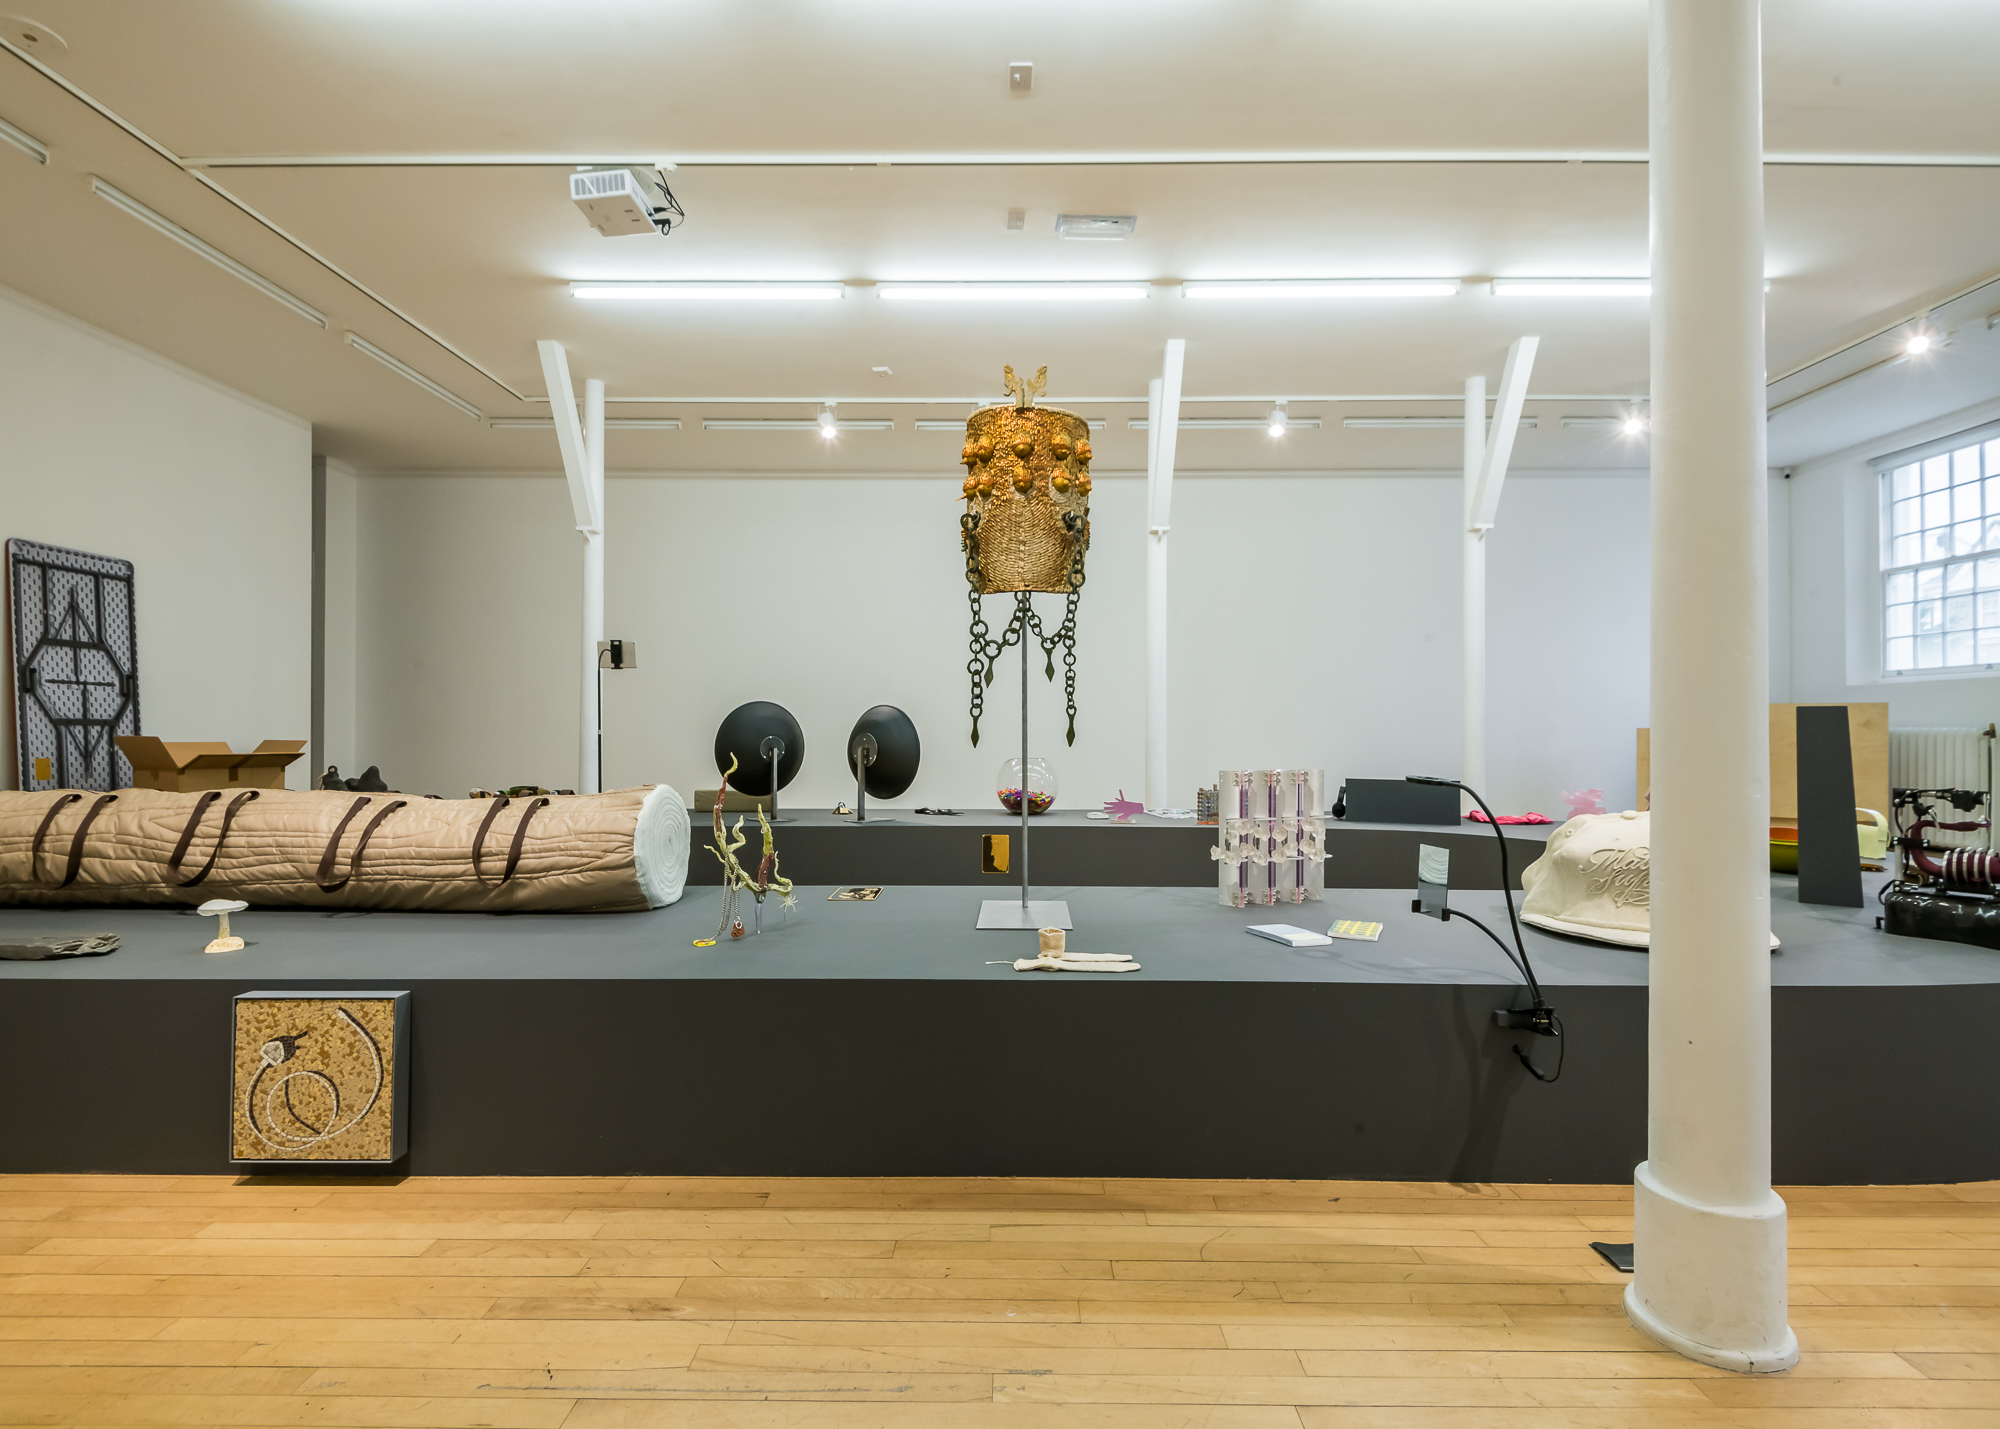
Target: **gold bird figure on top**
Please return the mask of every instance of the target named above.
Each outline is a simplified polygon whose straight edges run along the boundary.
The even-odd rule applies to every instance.
[[[1018,378],[1010,364],[1003,367],[1004,390],[1014,397],[1018,409],[1032,408],[1035,398],[1045,393],[1048,368],[1044,364],[1038,371],[1033,379],[1025,380]]]

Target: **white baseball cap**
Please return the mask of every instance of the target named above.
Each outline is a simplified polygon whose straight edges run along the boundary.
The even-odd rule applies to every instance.
[[[1524,897],[1521,920],[1550,931],[1630,947],[1650,947],[1650,813],[1628,810],[1621,813],[1577,816],[1549,835],[1545,854],[1521,873]],[[1779,940],[1772,935],[1771,947],[1779,947]]]

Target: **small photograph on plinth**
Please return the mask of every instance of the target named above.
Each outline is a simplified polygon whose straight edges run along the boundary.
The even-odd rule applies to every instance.
[[[238,1164],[388,1165],[407,1152],[409,991],[252,991],[234,998],[230,1159]]]

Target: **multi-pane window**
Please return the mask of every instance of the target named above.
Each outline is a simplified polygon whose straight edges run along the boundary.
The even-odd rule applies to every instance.
[[[1884,471],[1884,669],[1890,674],[2000,666],[2000,439],[1974,443]]]

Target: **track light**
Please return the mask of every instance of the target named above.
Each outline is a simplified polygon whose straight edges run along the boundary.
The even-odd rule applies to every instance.
[[[1288,428],[1289,422],[1286,403],[1280,400],[1272,407],[1268,421],[1268,434],[1273,437],[1282,437]]]
[[[839,429],[834,404],[829,403],[823,406],[817,417],[817,421],[822,437],[828,440],[834,439]]]
[[[1646,424],[1642,417],[1632,416],[1624,419],[1621,425],[1621,431],[1628,436],[1634,436],[1642,434],[1645,430]]]
[[[1905,353],[1913,356],[1922,354],[1930,350],[1933,345],[1933,340],[1927,334],[1919,333],[1910,337],[1905,344]]]

